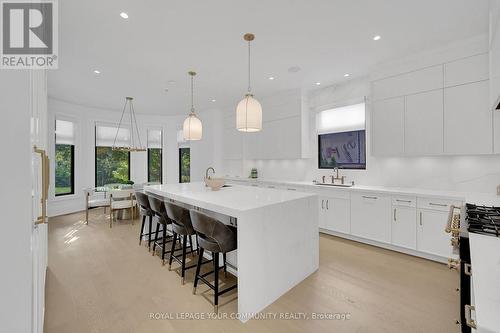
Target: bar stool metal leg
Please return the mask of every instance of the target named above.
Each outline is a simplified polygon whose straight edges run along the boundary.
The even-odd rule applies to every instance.
[[[141,229],[139,239],[139,244],[140,246],[142,242],[142,238],[144,233],[144,229],[146,218],[146,217],[144,214],[142,218],[142,222]]]
[[[184,235],[183,238],[182,256],[181,269],[181,284],[184,285],[185,279],[186,260],[187,239],[188,238],[187,235]]]
[[[159,225],[161,224],[157,223],[156,227],[155,236],[153,244],[152,254],[154,257],[155,253],[156,243],[158,239]]]
[[[148,243],[148,251],[152,250],[151,249],[152,235],[152,221],[153,217],[151,216],[149,216],[149,226]]]
[[[212,253],[213,258],[214,262],[214,312],[218,314],[218,307],[219,287],[219,253]]]
[[[173,232],[173,236],[172,245],[170,253],[169,264],[169,265],[168,269],[170,272],[173,259],[174,252],[177,239],[177,233]]]
[[[203,257],[204,249],[202,248],[199,249],[199,255],[196,270],[195,274],[193,290],[193,294],[196,294],[196,289],[199,278]]]
[[[164,225],[163,229],[163,233],[162,231],[163,236],[162,241],[163,239],[162,246],[162,265],[165,265],[165,261],[166,245],[167,240],[166,235],[166,228]]]

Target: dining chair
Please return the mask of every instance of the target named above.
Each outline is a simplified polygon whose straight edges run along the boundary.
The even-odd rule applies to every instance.
[[[110,206],[110,202],[107,196],[107,192],[98,190],[98,188],[94,187],[84,189],[85,204],[86,210],[86,216],[85,220],[87,225],[89,221],[89,210],[91,209],[103,207],[104,209],[104,213],[106,213],[106,208]]]
[[[109,192],[110,217],[110,228],[112,228],[112,224],[114,216],[114,212],[117,211],[129,210],[130,214],[130,218],[133,224],[136,202],[134,195],[134,189],[116,189]]]

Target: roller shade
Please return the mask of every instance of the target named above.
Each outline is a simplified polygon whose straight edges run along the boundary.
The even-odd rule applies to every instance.
[[[130,147],[130,132],[129,128],[125,128],[122,126],[119,130],[117,136],[117,126],[109,125],[96,125],[96,146],[112,147],[116,136],[116,140],[115,147]]]
[[[317,130],[319,134],[326,133],[331,133],[352,131],[365,129],[365,103],[361,103],[342,107],[336,108],[319,112],[317,115]]]
[[[147,133],[147,148],[156,148],[161,149],[162,147],[162,131],[160,130],[148,130]]]
[[[57,118],[56,122],[55,131],[55,138],[56,144],[76,145],[75,144],[75,134],[74,123],[70,121],[58,120]]]

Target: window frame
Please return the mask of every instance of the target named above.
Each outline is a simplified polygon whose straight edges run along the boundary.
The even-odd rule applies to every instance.
[[[94,125],[94,183],[95,187],[99,186],[97,183],[98,179],[97,174],[97,148],[100,147],[106,147],[108,146],[97,146],[97,127],[100,125],[108,125],[105,123],[96,122]],[[128,176],[129,182],[131,179],[131,154],[132,153],[128,152]],[[108,148],[112,149],[112,147],[108,147]],[[105,184],[101,185],[101,186],[105,186],[103,185]]]
[[[63,114],[55,113],[53,116],[52,120],[54,132],[52,148],[53,148],[53,173],[51,172],[53,175],[53,199],[63,199],[70,196],[75,196],[76,182],[75,172],[76,166],[76,148],[78,144],[78,120],[72,117]],[[71,191],[67,193],[56,194],[56,169],[57,167],[56,162],[57,130],[57,122],[58,120],[67,122],[71,122],[73,125],[73,140],[74,144],[70,145],[71,149]],[[52,174],[50,177],[52,178]]]
[[[183,182],[182,179],[182,152],[185,148],[186,149],[189,151],[189,157],[190,157],[189,161],[190,163],[191,162],[190,147],[180,147],[179,146],[178,151],[179,168],[178,175],[179,183],[189,183],[187,182]],[[191,182],[190,176],[191,172],[190,164],[191,165],[189,162],[189,178],[189,182]]]
[[[159,182],[162,183],[163,183],[163,148],[147,148],[147,176],[148,182],[151,182],[150,164],[151,158],[151,150],[156,149],[158,149],[160,152],[160,164],[159,168],[160,172],[160,177]]]
[[[66,144],[66,146],[70,146],[71,148],[71,191],[67,193],[57,193],[56,190],[56,185],[55,180],[56,176],[55,174],[57,166],[56,164],[55,164],[54,173],[54,196],[57,197],[62,197],[75,194],[75,145],[70,145]],[[57,143],[55,143],[54,146],[54,164],[55,162],[56,163],[55,158],[56,153],[57,155]]]

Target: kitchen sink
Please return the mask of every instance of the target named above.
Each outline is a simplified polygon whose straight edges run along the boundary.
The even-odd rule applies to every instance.
[[[321,183],[317,182],[317,183],[314,184],[317,185],[322,186],[326,186],[343,187],[352,187],[353,185],[352,183],[346,184],[341,184],[325,183]]]

